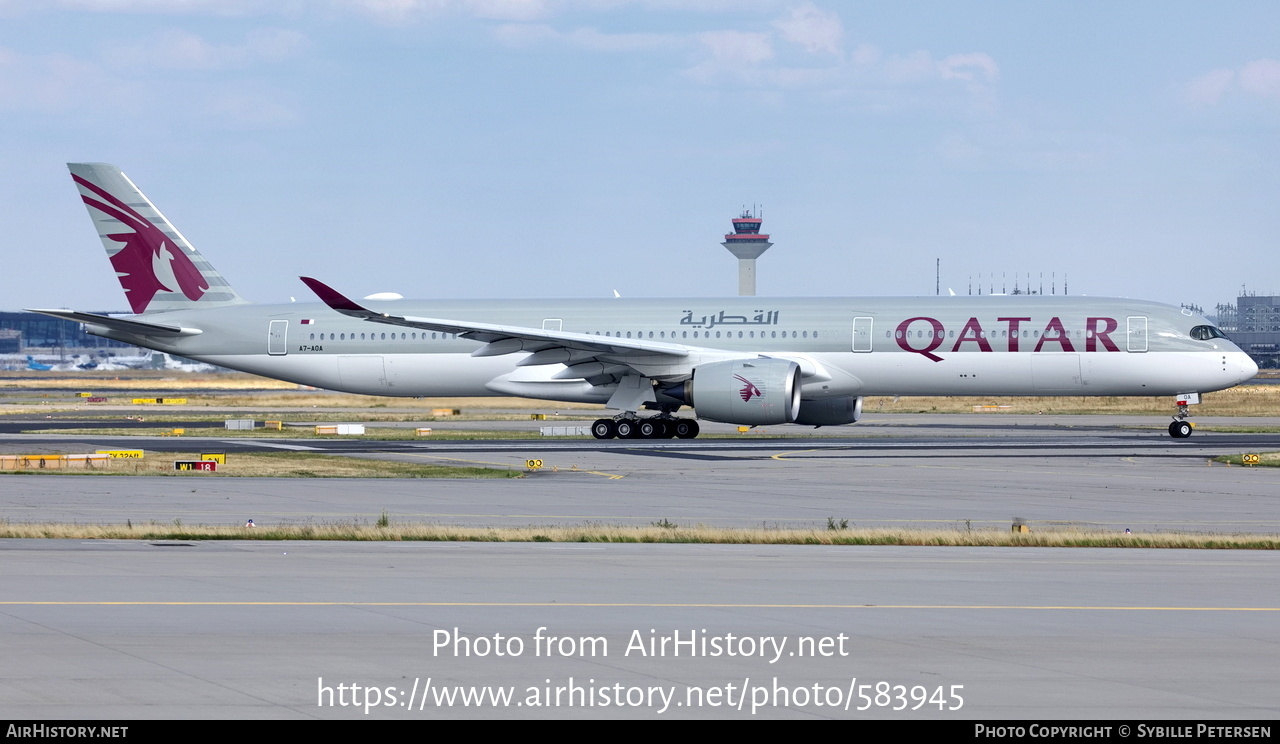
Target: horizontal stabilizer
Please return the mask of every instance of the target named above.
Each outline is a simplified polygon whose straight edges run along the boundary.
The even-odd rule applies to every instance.
[[[181,337],[199,335],[204,331],[199,329],[154,323],[115,317],[92,313],[63,310],[51,310],[29,309],[28,311],[68,320],[102,327],[115,331],[140,335]]]

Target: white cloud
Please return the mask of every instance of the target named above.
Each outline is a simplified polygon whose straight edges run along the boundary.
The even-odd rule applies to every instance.
[[[850,60],[853,64],[861,66],[876,64],[881,58],[881,53],[880,49],[874,46],[866,44],[860,44],[854,50],[850,56]]]
[[[1235,79],[1235,71],[1228,69],[1220,69],[1209,72],[1194,79],[1188,84],[1186,95],[1188,102],[1198,105],[1215,105],[1231,87]]]
[[[550,9],[546,0],[469,0],[463,4],[466,11],[479,18],[516,21],[525,21],[547,17]]]
[[[704,82],[710,82],[722,77],[738,78],[757,77],[760,63],[773,59],[774,51],[770,34],[726,30],[700,33],[696,37],[702,49],[710,57],[686,72],[689,77]]]
[[[204,100],[204,107],[210,116],[223,125],[233,128],[258,129],[284,127],[296,123],[299,118],[297,111],[286,103],[279,92],[253,85],[243,87],[229,88],[212,92]]]
[[[411,23],[429,15],[434,15],[446,11],[451,4],[448,0],[333,0],[334,6],[353,10],[369,17],[378,22],[394,25]]]
[[[20,54],[0,47],[0,109],[7,110],[45,112],[60,112],[74,110],[96,110],[117,105],[127,105],[136,95],[136,87],[108,75],[97,65],[66,54],[57,54],[33,56]]]
[[[68,54],[25,55],[0,47],[0,111],[40,115],[54,114],[81,121],[95,129],[123,122],[144,120],[147,125],[166,123],[182,126],[206,126],[242,129],[276,128],[293,124],[301,117],[288,101],[289,96],[269,85],[250,80],[225,83],[214,86],[181,78],[160,78],[146,73],[141,80],[130,75],[132,68],[104,66],[95,60],[77,58]],[[216,63],[218,55],[199,43],[188,41],[175,47],[182,53],[176,61],[187,67]],[[265,36],[244,46],[258,55],[277,54],[281,49],[277,38]]]
[[[1241,89],[1249,93],[1263,97],[1280,99],[1280,61],[1272,59],[1259,59],[1244,65],[1238,73],[1238,82]]]
[[[946,90],[963,92],[987,110],[994,106],[994,86],[1001,72],[991,55],[977,51],[938,56],[928,51],[889,55],[873,44],[858,43],[845,52],[845,32],[839,12],[823,9],[810,0],[803,0],[762,26],[693,32],[617,33],[584,26],[568,29],[539,19],[572,10],[610,13],[625,5],[641,5],[692,12],[734,12],[720,0],[682,3],[672,0],[330,0],[345,7],[360,9],[385,21],[408,22],[446,14],[513,21],[488,26],[493,39],[504,46],[531,49],[552,45],[597,52],[622,53],[655,50],[693,55],[682,74],[688,79],[705,86],[744,85],[757,90],[810,90],[837,96],[873,98],[876,109],[915,105],[936,95],[951,96]]]
[[[810,53],[825,52],[839,56],[842,50],[841,45],[844,33],[840,18],[836,13],[823,11],[809,1],[792,9],[788,17],[774,21],[773,25],[779,32],[784,40],[801,45]]]
[[[750,65],[774,58],[774,52],[768,34],[733,31],[715,31],[699,34],[698,38],[711,53],[715,62],[729,66]]]
[[[893,55],[885,59],[880,66],[885,81],[896,85],[914,84],[935,78],[938,74],[939,68],[932,55],[924,51],[917,51],[902,55]]]
[[[1184,96],[1188,103],[1198,106],[1210,106],[1218,104],[1228,95],[1240,93],[1267,99],[1280,100],[1280,61],[1268,58],[1262,58],[1245,64],[1237,69],[1224,68],[1211,71],[1192,79],[1186,86]]]
[[[104,13],[157,14],[172,15],[195,14],[225,16],[276,12],[299,6],[302,0],[277,0],[273,2],[263,2],[259,0],[13,0],[9,4],[13,7],[25,6],[27,10],[46,10],[51,7],[68,10]]]
[[[989,55],[982,53],[953,54],[943,59],[938,65],[938,69],[943,79],[956,79],[974,82],[994,81],[999,75],[999,69],[995,62]]]
[[[516,21],[531,21],[547,17],[551,13],[553,0],[332,0],[336,6],[351,9],[368,16],[379,22],[395,25],[407,24],[452,14],[491,20]]]
[[[242,42],[230,44],[214,44],[197,35],[180,29],[169,29],[141,43],[111,46],[105,53],[106,59],[113,64],[124,67],[141,67],[171,69],[199,69],[203,70],[244,68],[260,62],[277,61],[294,55],[306,46],[307,38],[298,32],[286,30],[259,30],[248,33]]]
[[[523,24],[510,23],[497,25],[493,30],[493,35],[500,42],[508,46],[519,47],[527,47],[539,44],[560,42],[564,39],[564,35],[549,25],[543,24]]]
[[[594,51],[617,52],[627,52],[681,44],[683,39],[674,35],[652,34],[608,34],[593,28],[579,28],[566,32],[561,32],[546,24],[512,24],[500,24],[492,30],[496,39],[509,46],[526,47],[544,43],[556,43]]]
[[[1055,130],[1029,127],[1020,122],[1003,120],[994,124],[944,136],[937,144],[935,150],[942,162],[953,168],[964,170],[1008,170],[1041,172],[1090,171],[1115,161],[1125,144],[1105,135],[1091,132]]]

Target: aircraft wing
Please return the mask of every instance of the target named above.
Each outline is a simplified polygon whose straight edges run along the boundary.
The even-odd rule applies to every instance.
[[[115,317],[93,313],[64,310],[52,310],[30,309],[28,311],[77,322],[104,327],[111,330],[132,334],[154,336],[190,336],[202,334],[203,330],[199,329],[162,324]]]
[[[368,309],[319,281],[308,277],[300,277],[324,303],[341,314],[378,323],[453,334],[485,343],[472,356],[495,356],[519,352],[533,352],[518,365],[565,364],[568,368],[557,375],[559,379],[583,378],[594,384],[606,383],[629,371],[654,365],[677,367],[695,348],[677,344],[576,333],[517,326],[508,326],[467,321],[394,315]]]

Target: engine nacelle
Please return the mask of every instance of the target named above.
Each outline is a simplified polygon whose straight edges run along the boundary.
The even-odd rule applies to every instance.
[[[819,400],[807,400],[802,402],[794,423],[815,426],[833,426],[854,423],[859,419],[862,411],[863,399],[859,396],[843,396]]]
[[[693,376],[683,387],[684,400],[695,409],[700,418],[741,425],[768,425],[793,422],[800,410],[800,366],[791,360],[762,358],[758,359],[724,361],[698,366],[693,371]]]

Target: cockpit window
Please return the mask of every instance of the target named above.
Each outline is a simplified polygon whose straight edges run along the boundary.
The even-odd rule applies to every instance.
[[[1200,340],[1210,340],[1216,338],[1228,338],[1219,328],[1209,325],[1200,325],[1192,328],[1190,332],[1191,339]]]

